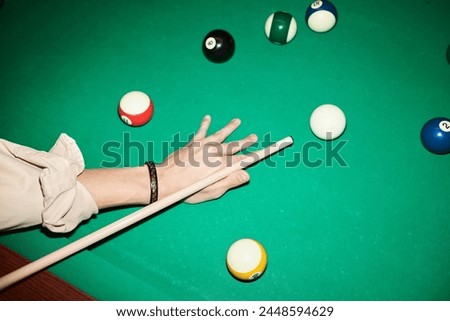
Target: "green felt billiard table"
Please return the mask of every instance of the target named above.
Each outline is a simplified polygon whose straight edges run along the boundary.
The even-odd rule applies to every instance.
[[[149,159],[159,162],[189,139],[206,113],[212,115],[212,131],[218,130],[233,118],[240,117],[242,124],[229,141],[255,133],[260,141],[257,149],[291,134],[295,145],[248,169],[252,181],[217,200],[196,205],[180,203],[51,267],[50,271],[99,300],[450,300],[450,155],[435,155],[425,150],[420,141],[421,126],[432,117],[450,117],[450,67],[445,56],[450,40],[450,2],[417,0],[383,1],[334,1],[339,15],[335,28],[326,33],[317,33],[308,29],[304,16],[310,1],[198,1],[8,0],[0,10],[0,138],[47,151],[62,132],[74,138],[82,150],[87,168],[136,166]],[[33,261],[137,210],[137,206],[101,212],[69,234],[54,234],[37,227],[0,234],[0,243]],[[235,240],[247,237],[257,239],[267,249],[268,269],[257,282],[239,282],[228,273],[225,262],[226,251]],[[309,121],[312,111],[321,104],[337,104],[346,114],[347,126],[343,135],[332,141],[322,141],[311,132]],[[152,120],[143,127],[129,127],[118,117],[117,106],[122,95],[135,89],[149,94],[156,108]],[[225,29],[233,35],[237,47],[233,57],[223,64],[211,63],[202,54],[202,39],[213,29]],[[289,11],[298,21],[297,35],[287,46],[270,43],[264,32],[265,21],[272,12]]]

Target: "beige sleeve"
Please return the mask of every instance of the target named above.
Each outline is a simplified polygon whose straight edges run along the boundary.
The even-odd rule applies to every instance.
[[[68,232],[74,229],[80,222],[89,218],[94,214],[98,213],[98,208],[93,198],[83,185],[77,181],[77,177],[84,169],[84,159],[75,141],[65,134],[61,134],[55,144],[49,152],[40,151],[0,139],[0,230],[7,230],[26,227],[40,224],[54,232]]]

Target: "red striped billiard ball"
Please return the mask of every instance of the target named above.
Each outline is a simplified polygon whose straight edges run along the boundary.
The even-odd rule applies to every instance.
[[[124,95],[121,99],[119,103],[118,110],[119,115],[122,121],[128,125],[135,127],[144,125],[150,121],[153,115],[154,111],[154,106],[152,101],[148,95],[140,91],[133,91]]]

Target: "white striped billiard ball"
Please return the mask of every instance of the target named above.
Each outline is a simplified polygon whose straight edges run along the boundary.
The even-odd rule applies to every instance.
[[[154,111],[154,107],[153,103],[148,95],[140,91],[133,91],[124,95],[121,99],[119,103],[118,110],[119,115],[122,121],[128,125],[133,127],[140,126],[144,125],[150,121],[153,115]]]

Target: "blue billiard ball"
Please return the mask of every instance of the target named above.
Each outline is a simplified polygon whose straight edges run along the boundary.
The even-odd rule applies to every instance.
[[[336,8],[332,3],[327,0],[319,0],[313,2],[307,9],[305,17],[307,25],[309,26],[309,28],[316,32],[326,32],[332,29],[335,25],[337,21],[337,12]]]
[[[438,117],[430,120],[426,122],[422,128],[420,136],[422,143],[427,150],[433,153],[438,154],[445,154],[450,153],[450,119],[442,117]]]

